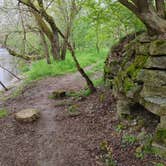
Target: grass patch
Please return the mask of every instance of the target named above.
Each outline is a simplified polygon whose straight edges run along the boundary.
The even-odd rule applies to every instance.
[[[100,152],[100,156],[99,157],[104,165],[107,166],[117,166],[117,162],[118,161],[114,160],[113,155],[113,150],[107,141],[104,141],[100,143],[100,148],[99,146]]]
[[[70,92],[68,92],[67,95],[69,97],[86,97],[90,95],[91,93],[89,89],[85,89],[78,91],[74,92],[76,91]]]
[[[6,117],[8,114],[7,110],[6,109],[2,109],[1,111],[0,109],[0,118]]]
[[[137,140],[135,136],[134,135],[130,135],[127,134],[123,135],[122,140],[122,145],[125,145],[123,146],[128,145],[133,145]]]
[[[35,80],[39,79],[43,77],[50,76],[55,76],[62,75],[68,73],[77,71],[77,69],[73,60],[70,54],[71,53],[67,53],[66,60],[64,61],[52,61],[52,64],[49,65],[47,64],[45,59],[34,62],[32,64],[29,71],[27,72],[28,78],[28,80]],[[95,51],[87,51],[83,52],[77,51],[76,52],[77,57],[82,67],[85,67],[96,63],[95,68],[94,66],[93,71],[97,71],[102,70],[103,66],[104,66],[104,62],[106,58],[107,52],[107,50],[103,50],[99,53],[98,53]]]

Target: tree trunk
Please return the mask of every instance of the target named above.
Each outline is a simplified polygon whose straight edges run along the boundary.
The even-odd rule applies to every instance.
[[[51,42],[51,45],[52,55],[55,61],[56,60],[60,60],[61,59],[60,55],[60,51],[59,38],[58,33],[59,32],[55,31],[53,33],[53,38]]]
[[[151,11],[144,13],[140,14],[139,18],[140,18],[147,28],[148,31],[150,35],[161,35],[166,34],[166,20],[164,19],[163,19],[157,15],[157,13]]]
[[[83,69],[83,67],[82,69],[75,55],[75,52],[71,45],[68,43],[68,47],[70,51],[74,61],[76,64],[77,69],[80,73],[82,76],[86,81],[91,93],[97,92],[96,91],[96,90],[95,86],[94,86],[92,81],[90,80],[88,76]]]
[[[68,22],[70,23],[67,25],[66,31],[64,35],[64,38],[61,51],[61,59],[64,60],[65,60],[67,49],[67,45],[66,41],[68,41],[71,33],[72,22]]]
[[[147,28],[148,32],[150,36],[156,35],[160,36],[165,37],[166,33],[166,23],[165,12],[166,14],[165,1],[163,0],[157,0],[153,1],[147,0],[130,0],[132,1],[126,0],[120,0],[118,1],[130,10],[144,23]]]
[[[42,30],[40,30],[40,33],[42,41],[44,48],[44,53],[46,58],[47,64],[51,64],[51,62],[49,54],[48,44],[47,44],[44,33],[43,34]]]
[[[66,56],[67,49],[67,45],[65,41],[62,46],[61,53],[61,59],[64,60],[65,60]]]

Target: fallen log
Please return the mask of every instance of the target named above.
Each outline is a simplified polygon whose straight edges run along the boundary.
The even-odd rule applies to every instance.
[[[7,51],[8,49],[9,54],[16,57],[21,58],[27,61],[31,61],[43,59],[44,57],[43,56],[33,55],[28,55],[20,54],[15,51],[11,49],[6,47]]]

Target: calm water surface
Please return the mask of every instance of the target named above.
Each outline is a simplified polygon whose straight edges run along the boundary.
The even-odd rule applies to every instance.
[[[0,48],[0,66],[2,66],[9,70],[10,71],[17,75],[19,73],[18,66],[18,58],[11,56],[6,49],[2,48]],[[4,70],[5,69],[0,68],[0,81],[7,86],[8,85],[10,85],[10,83],[14,78],[11,74]],[[1,89],[2,89],[1,85],[0,88]]]

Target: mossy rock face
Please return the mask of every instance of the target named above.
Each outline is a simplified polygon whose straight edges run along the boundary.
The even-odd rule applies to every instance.
[[[162,51],[162,55],[165,55],[166,49],[165,45],[166,41],[153,39],[145,34],[144,34],[133,40],[125,46],[123,60],[119,61],[120,63],[115,67],[116,64],[113,60],[106,63],[109,68],[112,74],[110,79],[113,85],[113,91],[116,97],[118,97],[118,94],[123,93],[127,98],[131,99],[135,102],[138,102],[150,111],[158,115],[163,114],[163,112],[166,112],[166,108],[164,104],[166,96],[165,92],[166,88],[166,56],[160,56],[161,52],[157,51],[154,55],[160,55],[158,56],[151,56],[152,52],[152,47],[156,48]],[[111,56],[106,59],[111,59]],[[116,68],[116,70],[113,69]],[[154,107],[154,109],[151,108]]]
[[[149,47],[150,47],[149,43],[142,43],[144,44],[137,43],[136,46],[136,50],[135,50],[137,55],[148,55],[149,53]]]
[[[151,96],[147,97],[140,97],[139,102],[139,103],[145,107],[146,109],[155,114],[159,116],[165,116],[166,114],[166,98],[155,96]]]
[[[56,91],[52,92],[52,94],[51,98],[56,99],[58,99],[66,97],[66,92],[62,90],[58,91]]]
[[[40,111],[35,109],[30,109],[32,108],[28,109],[25,109],[20,111],[16,113],[15,114],[15,118],[18,122],[22,122],[27,123],[35,121],[40,117]]]
[[[142,88],[140,95],[141,96],[147,97],[150,96],[159,96],[165,98],[166,96],[166,86],[159,86],[161,87],[154,86],[144,85]]]
[[[166,81],[166,71],[160,70],[150,70],[142,69],[138,75],[137,78],[138,80],[143,82],[144,84],[144,85],[156,87],[161,87],[165,85]]]
[[[145,68],[150,69],[156,69],[161,70],[159,69],[164,70],[166,70],[166,56],[160,56],[162,57],[158,56],[160,57],[153,57],[149,58],[144,66]]]
[[[152,42],[151,41],[150,47],[149,51],[150,49],[150,55],[155,56],[160,56],[161,55],[166,56],[166,40],[156,40]]]
[[[149,111],[159,116],[160,116],[160,126],[164,130],[166,130],[166,70],[166,40],[161,39],[156,39],[156,37],[150,37],[146,34],[142,34],[131,41],[124,46],[122,54],[124,54],[119,56],[121,60],[118,59],[119,64],[114,63],[115,57],[112,58],[110,54],[108,58],[106,58],[110,60],[105,62],[109,70],[107,74],[108,76],[110,71],[111,77],[104,78],[112,82],[113,95],[117,98],[117,111],[120,116],[125,114],[128,115],[133,110],[129,110],[133,107],[130,107],[131,103],[138,103]],[[156,137],[155,142],[163,142],[159,145],[163,144],[163,148],[166,148],[165,134],[163,141],[160,141],[159,137]],[[123,94],[123,98],[121,98],[121,94]]]
[[[132,106],[132,102],[131,104],[128,98],[125,98],[125,95],[124,98],[122,98],[118,99],[117,104],[117,110],[118,116],[122,118],[123,117],[130,115],[130,110],[131,112],[130,107]]]

